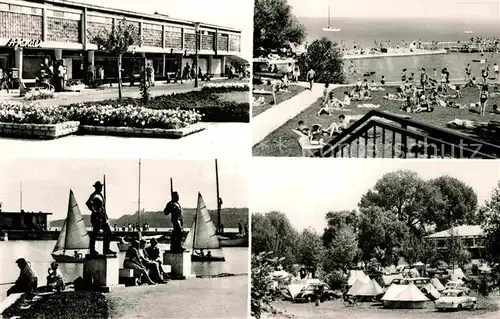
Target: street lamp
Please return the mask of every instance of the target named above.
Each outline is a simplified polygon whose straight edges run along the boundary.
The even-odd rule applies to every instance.
[[[196,22],[194,23],[195,27],[195,34],[196,38],[195,43],[195,88],[199,87],[198,86],[198,76],[199,76],[198,72],[199,68],[198,69],[199,57],[199,51],[200,39],[200,35],[199,28],[200,24],[199,22]]]

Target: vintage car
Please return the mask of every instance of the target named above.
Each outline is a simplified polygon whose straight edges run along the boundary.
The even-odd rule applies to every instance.
[[[468,296],[463,290],[457,289],[449,289],[442,292],[441,297],[435,301],[435,306],[438,311],[445,310],[454,310],[471,309],[475,309],[477,304],[477,298]]]
[[[467,295],[470,293],[470,289],[464,285],[461,281],[449,281],[445,286],[445,290],[455,289],[459,290],[463,290]]]
[[[417,286],[417,288],[421,289],[424,286],[430,283],[430,278],[420,277],[418,278],[401,278],[403,279],[398,278],[393,280],[392,283],[392,284],[403,285],[407,285],[411,283],[412,283]]]
[[[320,299],[321,301],[334,299],[340,297],[325,283],[313,283],[315,284],[310,284],[303,288],[301,290],[298,294],[294,297],[293,302],[299,303],[304,302],[311,302],[315,301],[317,292],[320,292]]]

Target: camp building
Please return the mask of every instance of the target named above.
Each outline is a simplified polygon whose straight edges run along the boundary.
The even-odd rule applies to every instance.
[[[486,236],[481,226],[473,225],[462,225],[438,232],[428,236],[424,237],[425,240],[435,241],[438,250],[447,250],[447,241],[453,236],[460,239],[465,248],[470,252],[473,258],[481,258],[484,252]]]
[[[110,29],[113,25],[124,19],[129,23],[136,26],[141,38],[141,45],[123,56],[123,78],[138,73],[145,58],[154,68],[156,77],[161,78],[180,70],[188,63],[192,66],[197,42],[199,53],[199,65],[204,73],[220,76],[225,73],[226,57],[241,54],[241,31],[233,28],[172,18],[162,14],[146,14],[62,0],[0,0],[0,69],[11,70],[13,79],[21,78],[26,83],[34,82],[40,71],[40,65],[47,60],[63,60],[66,67],[67,79],[84,79],[88,64],[91,63],[97,67],[103,66],[107,78],[117,78],[117,65],[116,58],[98,50],[92,40],[102,29]]]
[[[0,212],[0,230],[6,230],[10,231],[15,230],[21,231],[42,230],[48,230],[48,217],[52,213],[36,212],[26,212],[22,211],[20,212]]]

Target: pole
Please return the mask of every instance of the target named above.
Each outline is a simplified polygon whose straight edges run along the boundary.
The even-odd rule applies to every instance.
[[[140,241],[142,239],[141,228],[141,223],[140,212],[141,206],[140,208],[141,198],[141,159],[139,159],[139,171],[138,194],[138,212],[137,210],[138,218],[138,222],[139,226],[138,231],[138,237]]]
[[[173,182],[171,177],[170,180],[170,186],[171,200],[173,200],[173,191],[174,193],[173,188]]]
[[[200,24],[201,23],[197,22],[195,24],[195,33],[196,37],[195,46],[195,88],[199,87],[198,86],[198,79],[199,73],[198,75],[199,66],[198,68],[199,60],[199,51],[200,35],[199,28]]]
[[[106,204],[106,177],[104,173],[103,178],[103,185],[104,183],[103,192],[104,204],[104,208],[107,215]]]
[[[23,196],[22,185],[22,181],[20,181],[20,213],[23,209]]]
[[[218,164],[217,159],[215,159],[215,163],[216,179],[216,184],[217,206],[218,228],[217,226],[218,232],[221,232],[221,222],[220,207],[221,209],[220,201],[219,188],[218,169]]]

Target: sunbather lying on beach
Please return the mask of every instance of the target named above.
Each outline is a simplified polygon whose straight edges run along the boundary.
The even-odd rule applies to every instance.
[[[339,115],[339,121],[337,122],[333,122],[329,127],[324,130],[322,130],[326,133],[331,137],[334,135],[340,134],[342,131],[346,129],[362,116],[363,115],[357,116],[349,116],[347,119],[344,114],[340,114],[342,115]]]
[[[493,108],[492,112],[489,113],[492,114],[498,114],[496,115],[500,114],[500,109],[499,111],[498,106],[499,105],[495,104],[491,107]]]
[[[319,124],[314,124],[309,134],[309,139],[311,143],[311,144],[315,145],[319,144],[323,144],[323,130],[321,125]]]
[[[402,97],[398,95],[391,93],[387,93],[387,94],[383,96],[383,99],[390,100],[399,101],[403,101],[406,100]]]
[[[458,103],[451,101],[447,101],[446,103],[446,107],[451,108],[465,109],[468,108],[468,105]]]

